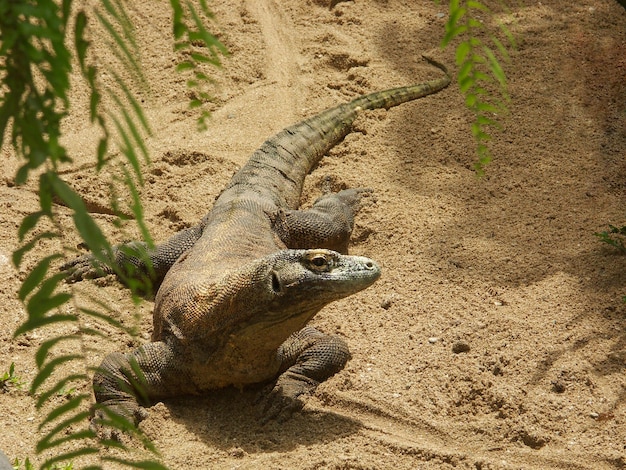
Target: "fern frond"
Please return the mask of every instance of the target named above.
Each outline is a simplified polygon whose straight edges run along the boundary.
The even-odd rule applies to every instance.
[[[211,114],[205,109],[201,109],[206,102],[211,100],[211,96],[206,87],[213,83],[208,75],[202,71],[203,64],[207,64],[214,67],[221,67],[221,57],[229,55],[227,49],[205,26],[206,20],[211,20],[213,16],[204,0],[199,1],[200,10],[196,9],[191,1],[170,0],[173,12],[173,30],[175,42],[174,47],[175,51],[185,52],[185,59],[178,63],[176,67],[177,72],[185,74],[190,77],[186,82],[188,88],[192,90],[193,97],[190,102],[191,109],[201,108],[200,115],[197,120],[199,130],[206,130],[206,120]]]
[[[134,461],[112,457],[105,457],[104,460],[110,462],[116,463],[130,467],[135,468],[147,470],[167,470],[167,467],[155,462],[151,461]]]
[[[147,82],[142,73],[140,49],[135,39],[133,23],[123,0],[105,0],[88,5],[74,6],[71,0],[25,0],[0,2],[0,57],[0,146],[8,140],[23,162],[15,175],[15,184],[23,184],[30,178],[33,170],[40,172],[38,183],[39,209],[23,218],[17,233],[21,246],[13,252],[13,263],[19,267],[32,249],[42,241],[62,237],[64,232],[58,221],[57,207],[60,203],[71,211],[75,229],[100,263],[107,264],[113,259],[113,249],[79,195],[59,176],[59,165],[70,160],[65,148],[61,143],[61,123],[70,107],[68,96],[73,52],[83,78],[89,89],[89,120],[100,128],[101,136],[95,150],[97,170],[113,160],[108,151],[115,142],[123,155],[121,184],[130,192],[130,207],[145,240],[150,243],[151,239],[144,221],[139,188],[143,184],[142,165],[151,161],[144,140],[151,130],[135,92],[147,93]],[[36,262],[19,289],[18,296],[25,306],[29,318],[15,330],[15,336],[56,323],[71,323],[79,332],[46,339],[40,346],[35,357],[38,371],[31,385],[31,392],[38,395],[36,405],[39,410],[71,382],[89,381],[86,357],[89,349],[84,335],[104,335],[98,329],[81,325],[81,317],[88,316],[131,334],[136,331],[122,325],[103,302],[95,302],[101,311],[75,307],[78,314],[69,313],[63,308],[73,296],[63,284],[64,273],[51,273],[51,267],[60,254],[56,253]],[[198,6],[187,0],[171,0],[174,17],[174,48],[185,52],[188,66],[184,73],[191,73],[189,85],[195,88],[197,101],[207,100],[210,94],[201,85],[211,81],[203,66],[218,66],[226,50],[204,25],[213,18],[204,0],[199,0]],[[43,463],[44,468],[78,457],[97,453],[99,448],[88,441],[95,437],[92,431],[83,428],[68,433],[67,428],[86,422],[88,414],[83,408],[90,395],[80,394],[51,409],[40,423],[40,428],[51,427],[37,445],[37,451],[54,449],[54,457]],[[125,69],[124,81],[113,65],[108,71],[116,78],[113,87],[105,89],[99,82],[88,31],[94,18],[104,34],[97,39],[108,45],[120,68]],[[110,458],[109,460],[140,468],[165,468],[156,462]],[[58,354],[55,347],[67,340],[80,341],[80,348],[71,354]],[[133,433],[149,450],[156,452],[153,445],[138,430]],[[62,373],[76,363],[80,364],[84,373]],[[120,431],[126,429],[124,424],[111,418],[111,425]],[[76,442],[72,451],[64,453],[63,445],[71,441]],[[68,41],[68,31],[74,31],[73,44]]]
[[[4,142],[8,126],[11,121],[11,143],[25,162],[18,171],[15,180],[17,185],[24,183],[31,171],[46,163],[56,166],[59,162],[68,160],[65,148],[59,142],[61,121],[69,105],[67,95],[71,65],[71,57],[64,44],[69,11],[67,0],[60,5],[53,0],[43,0],[36,2],[7,2],[4,7],[1,23],[3,32],[0,53],[4,59],[0,64],[0,75],[5,86],[0,102],[0,147]]]
[[[41,466],[41,468],[46,469],[53,469],[55,464],[59,462],[66,462],[71,461],[76,458],[81,456],[97,454],[100,450],[96,447],[90,446],[85,446],[73,451],[58,454],[51,458],[45,461]]]
[[[82,356],[78,354],[73,354],[71,355],[59,356],[47,362],[39,371],[33,380],[31,384],[31,394],[36,394],[38,389],[43,383],[47,378],[49,378],[58,366],[78,359],[82,359]]]
[[[85,394],[81,394],[69,400],[64,404],[53,409],[39,424],[38,430],[42,430],[45,425],[54,421],[61,416],[74,410],[80,406],[84,400],[90,400],[90,396]],[[89,411],[85,411],[73,416],[72,416],[57,424],[45,437],[41,439],[39,445],[42,450],[47,447],[51,447],[47,443],[51,442],[51,438],[55,435],[64,430],[71,424],[83,421],[87,419],[89,415]],[[90,436],[95,438],[95,435]]]
[[[459,69],[457,77],[459,88],[465,99],[465,105],[475,116],[471,129],[475,141],[478,160],[474,167],[478,175],[484,174],[484,168],[493,158],[487,142],[491,139],[490,128],[501,129],[498,118],[508,112],[507,105],[510,101],[507,88],[507,80],[501,61],[510,61],[507,49],[499,38],[490,32],[478,18],[478,14],[492,14],[491,9],[478,0],[451,0],[449,8],[449,16],[442,41],[443,48],[456,39],[461,39],[456,48],[455,60]],[[506,38],[510,47],[515,47],[514,37],[504,25],[500,25],[500,30]],[[492,96],[487,88],[495,83],[500,97]],[[479,36],[486,33],[495,48],[485,43]]]
[[[66,387],[68,383],[73,382],[89,382],[89,377],[85,374],[72,374],[67,376],[66,376],[59,380],[56,385],[39,395],[36,404],[37,409],[41,408],[47,401],[50,398],[60,392]]]

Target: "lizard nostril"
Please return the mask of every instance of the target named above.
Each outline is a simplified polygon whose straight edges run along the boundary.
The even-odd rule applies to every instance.
[[[369,261],[365,263],[366,268],[368,269],[372,269],[374,268],[374,264],[370,261]]]

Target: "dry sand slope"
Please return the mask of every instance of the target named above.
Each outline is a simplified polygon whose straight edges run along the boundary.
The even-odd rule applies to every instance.
[[[319,195],[325,177],[338,186],[367,186],[375,189],[377,202],[359,214],[352,252],[375,258],[384,268],[383,278],[369,290],[326,308],[314,321],[319,328],[345,336],[354,354],[346,369],[323,385],[301,413],[285,424],[257,425],[253,391],[222,391],[203,398],[177,398],[155,406],[144,426],[171,468],[494,468],[626,468],[626,308],[620,298],[626,293],[625,258],[600,245],[592,234],[610,224],[626,223],[626,13],[613,0],[557,1],[526,0],[501,17],[519,40],[507,71],[512,108],[492,146],[496,159],[481,180],[470,170],[475,159],[468,115],[457,88],[390,110],[365,113],[352,133],[320,164],[308,181],[304,205]],[[263,140],[288,124],[364,92],[425,80],[439,74],[419,59],[425,51],[453,65],[453,51],[438,52],[447,7],[425,0],[344,1],[329,9],[327,0],[218,0],[211,5],[231,56],[217,76],[216,102],[207,133],[197,133],[183,78],[174,72],[175,58],[166,39],[169,33],[168,2],[131,2],[130,8],[136,21],[153,98],[145,103],[155,135],[147,140],[153,160],[142,195],[148,224],[158,241],[200,219],[231,175]],[[15,188],[10,181],[17,165],[8,149],[2,149],[5,184],[0,187],[1,373],[13,362],[24,381],[35,377],[34,351],[56,329],[14,340],[11,333],[26,317],[15,295],[24,272],[16,272],[9,262],[20,218],[37,208],[36,185]],[[75,109],[67,121],[67,145],[76,162],[63,175],[98,213],[107,205],[106,185],[93,173],[91,146],[98,135],[87,125],[84,89],[73,90]],[[35,456],[34,444],[42,435],[36,424],[51,407],[38,412],[26,392],[0,393],[0,447],[11,457]],[[110,282],[82,284],[87,293],[104,296],[128,325],[139,313],[143,339],[150,337],[151,303],[134,308],[127,291]],[[128,338],[105,328],[111,341],[96,340],[89,364],[96,366],[107,352],[130,349]],[[137,234],[114,227],[104,212],[97,217],[108,234],[118,241]],[[56,241],[40,245],[24,268],[60,247]],[[106,48],[96,51],[100,61],[107,62]],[[70,352],[69,343],[55,354]]]

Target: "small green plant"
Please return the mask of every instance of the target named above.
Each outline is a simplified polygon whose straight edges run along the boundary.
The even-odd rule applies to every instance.
[[[626,246],[625,242],[626,238],[626,225],[619,227],[609,225],[609,231],[597,232],[593,234],[599,238],[601,242],[605,243],[615,248],[622,254],[626,254]]]
[[[35,467],[33,465],[30,461],[28,457],[27,457],[24,462],[24,470],[34,470]],[[14,470],[22,470],[21,463],[18,458],[15,458],[13,462],[12,466]]]
[[[51,467],[50,466],[50,470],[73,470],[73,462],[62,464],[56,464]],[[35,468],[30,461],[28,457],[27,457],[24,462],[23,470],[34,470]],[[13,462],[12,466],[14,470],[22,470],[21,463],[17,457]]]
[[[77,391],[75,387],[70,387],[72,388],[63,388],[57,392],[57,396],[62,397],[68,398],[69,399],[73,397],[76,393]]]
[[[73,463],[71,462],[70,462],[63,464],[59,465],[55,465],[53,468],[53,470],[73,470]]]
[[[25,382],[19,376],[15,375],[15,364],[11,363],[9,370],[4,372],[0,377],[0,389],[4,392],[8,391],[10,387],[14,387],[18,389],[21,389]]]

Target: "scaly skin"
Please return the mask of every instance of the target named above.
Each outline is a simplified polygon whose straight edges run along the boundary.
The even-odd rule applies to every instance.
[[[373,93],[338,106],[285,129],[264,143],[234,176],[211,210],[198,225],[178,233],[150,251],[140,242],[116,246],[112,264],[138,277],[148,277],[158,289],[155,300],[153,341],[126,354],[114,353],[106,357],[93,379],[97,403],[137,423],[147,415],[142,406],[159,399],[182,394],[199,394],[207,390],[233,385],[238,387],[278,379],[266,398],[264,420],[275,418],[284,419],[303,406],[299,397],[313,392],[318,384],[342,369],[350,356],[345,341],[305,326],[324,305],[367,288],[381,275],[378,265],[368,258],[346,255],[355,214],[371,191],[367,189],[350,189],[320,197],[309,210],[299,211],[298,205],[305,176],[327,151],[347,135],[359,111],[365,109],[388,108],[437,92],[450,83],[447,71],[445,77],[416,85]],[[64,265],[70,282],[110,273],[113,269],[101,266],[88,254]],[[95,422],[105,415],[100,407]],[[132,252],[145,252],[143,257]]]

